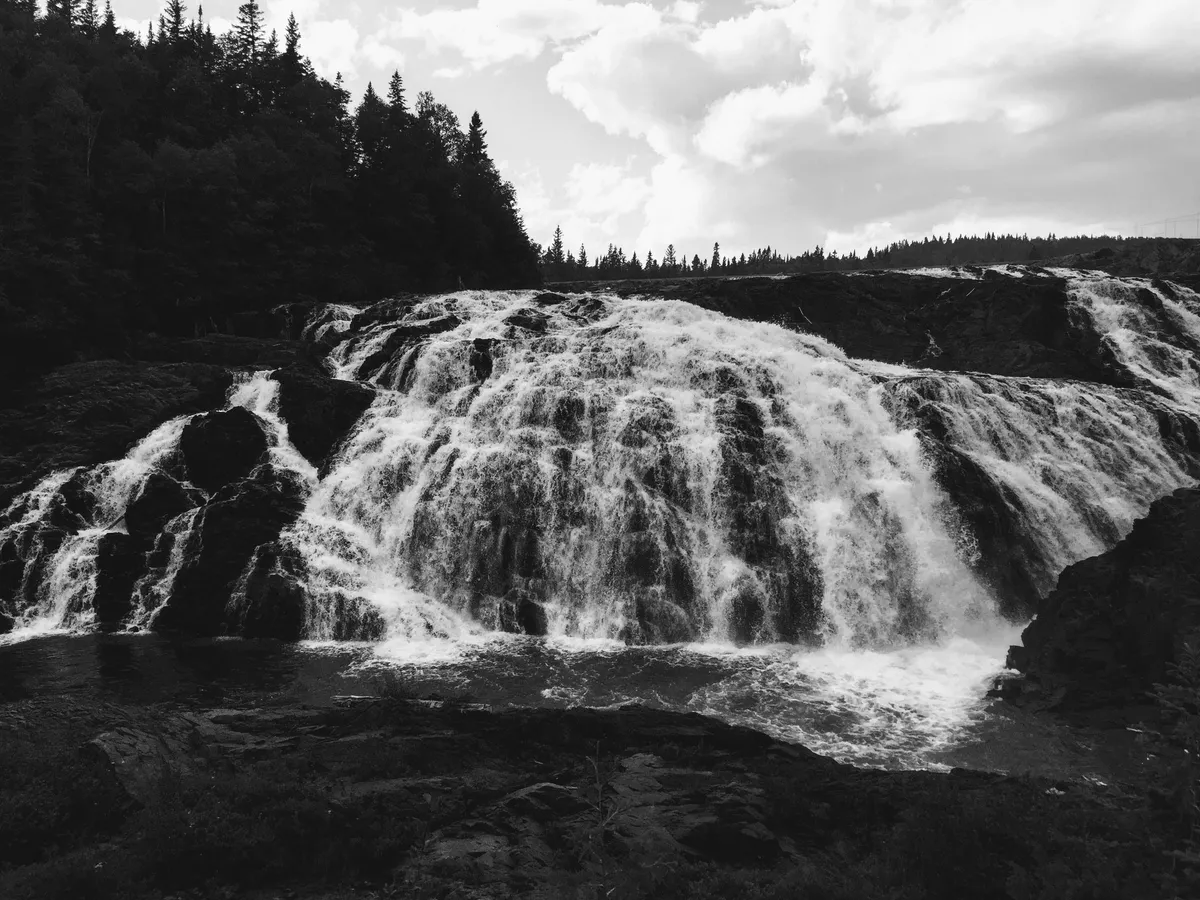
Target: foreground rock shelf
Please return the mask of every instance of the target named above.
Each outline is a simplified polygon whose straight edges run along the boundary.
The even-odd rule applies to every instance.
[[[1056,781],[954,770],[948,774],[859,770],[710,718],[641,708],[490,711],[463,702],[353,697],[324,705],[279,704],[265,695],[231,708],[134,707],[49,697],[0,706],[0,894],[8,898],[186,896],[219,897],[795,897],[1160,897],[1174,835],[1170,811],[1156,810],[1140,785]]]

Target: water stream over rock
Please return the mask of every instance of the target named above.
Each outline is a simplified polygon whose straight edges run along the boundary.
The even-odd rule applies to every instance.
[[[542,687],[544,701],[596,702],[597,677],[632,645],[682,666],[680,653],[735,660],[666,702],[747,723],[851,759],[887,765],[923,765],[971,718],[1009,643],[1065,566],[1114,546],[1156,497],[1195,480],[1200,458],[1200,297],[1168,282],[1007,267],[1000,277],[1062,281],[1073,328],[1110,383],[938,371],[853,359],[820,338],[771,324],[734,319],[681,301],[608,295],[477,292],[317,310],[300,330],[328,348],[338,382],[319,372],[258,372],[235,385],[224,411],[170,420],[112,464],[52,474],[0,514],[0,612],[14,620],[8,641],[57,630],[118,629],[374,643],[373,663],[479,685],[480,672],[521,682],[524,640],[542,639],[576,675]],[[655,699],[632,686],[614,701]],[[966,270],[936,275],[982,278]]]

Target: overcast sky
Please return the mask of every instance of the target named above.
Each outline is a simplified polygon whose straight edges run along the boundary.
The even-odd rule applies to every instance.
[[[493,158],[516,187],[529,232],[544,244],[559,223],[571,248],[584,242],[592,255],[614,242],[631,252],[660,254],[670,241],[689,255],[709,256],[714,239],[735,254],[768,244],[794,253],[818,244],[844,252],[904,237],[996,231],[1076,233],[1129,232],[1133,225],[1200,211],[1200,0],[657,0],[629,3],[594,0],[424,0],[395,4],[371,0],[266,0],[270,21],[281,30],[290,10],[302,24],[302,50],[325,76],[341,71],[357,99],[369,79],[379,87],[399,67],[412,94],[428,89],[465,119],[477,108],[488,131]],[[164,4],[153,0],[112,0],[120,23],[141,31]],[[204,14],[218,29],[236,15],[236,0],[209,0]]]

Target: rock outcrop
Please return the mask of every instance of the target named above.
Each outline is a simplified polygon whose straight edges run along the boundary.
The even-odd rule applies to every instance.
[[[297,450],[316,466],[320,466],[339,442],[344,438],[373,400],[375,393],[368,387],[352,382],[334,379],[318,366],[297,364],[277,371],[271,377],[279,383],[279,413],[288,424],[289,437]]]
[[[1200,643],[1200,504],[1200,488],[1181,489],[1153,504],[1148,516],[1136,522],[1130,534],[1112,550],[1069,567],[1061,575],[1056,589],[1045,599],[1035,620],[1023,631],[1022,646],[1011,648],[1008,664],[1024,673],[1029,685],[1064,712],[1103,710],[1119,716],[1122,708],[1144,706],[1153,685],[1169,679],[1169,664],[1178,660],[1180,649],[1185,642]]]
[[[204,497],[196,490],[188,487],[161,471],[154,471],[149,475],[136,496],[127,508],[124,519],[129,536],[150,545],[171,519],[203,503]]]
[[[304,507],[305,489],[296,477],[269,464],[263,464],[247,477],[222,488],[203,509],[194,525],[197,549],[184,563],[175,580],[171,596],[154,621],[153,626],[157,631],[207,635],[223,634],[229,630],[226,607],[235,585],[258,547],[276,540],[284,528],[296,521]]]
[[[737,318],[778,323],[822,337],[840,346],[849,356],[886,362],[910,364],[940,370],[975,371],[1001,375],[1067,378],[1113,383],[1114,371],[1093,352],[1094,339],[1070,314],[1064,279],[1056,277],[1020,278],[975,268],[976,278],[941,277],[893,271],[866,274],[810,273],[778,278],[696,279],[579,283],[559,286],[565,289],[610,291],[623,295],[659,296],[682,300]]]
[[[233,408],[200,416],[188,423],[180,437],[180,447],[190,482],[211,494],[249,474],[267,450],[268,442],[262,424],[254,414],[242,407]]]

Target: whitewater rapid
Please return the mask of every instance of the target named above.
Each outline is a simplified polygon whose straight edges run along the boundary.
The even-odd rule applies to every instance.
[[[376,399],[320,472],[294,449],[278,409],[278,384],[262,371],[235,384],[228,402],[256,413],[269,437],[269,462],[296,475],[307,498],[302,516],[279,538],[306,596],[306,634],[315,653],[333,641],[370,641],[372,662],[433,683],[532,682],[528,702],[605,704],[639,701],[719,715],[851,761],[902,767],[926,766],[982,713],[982,697],[1021,628],[1000,616],[996,587],[982,577],[980,539],[939,477],[939,454],[948,453],[989,484],[1021,534],[1023,575],[1044,596],[1065,566],[1114,546],[1157,497],[1194,481],[1196,461],[1174,433],[1200,422],[1200,297],[1168,282],[1053,270],[1066,281],[1071,317],[1096,336],[1117,385],[933,371],[855,360],[820,338],[765,323],[734,320],[679,301],[591,294],[544,300],[529,292],[464,292],[401,303],[363,323],[352,306],[323,306],[304,324],[304,336],[328,344],[338,377],[374,385]],[[0,515],[0,537],[37,561],[26,567],[18,629],[3,641],[92,626],[98,540],[124,527],[120,516],[153,471],[177,468],[184,417],[163,424],[114,463],[50,475]],[[130,630],[149,628],[198,538],[196,509],[168,522],[157,564],[137,584]],[[58,546],[36,546],[69,481],[97,497],[87,523]],[[1048,271],[1003,266],[1004,276],[1036,279]],[[640,681],[648,666],[663,672],[659,688]],[[704,672],[673,686],[670,672]],[[966,269],[925,274],[979,277]]]

